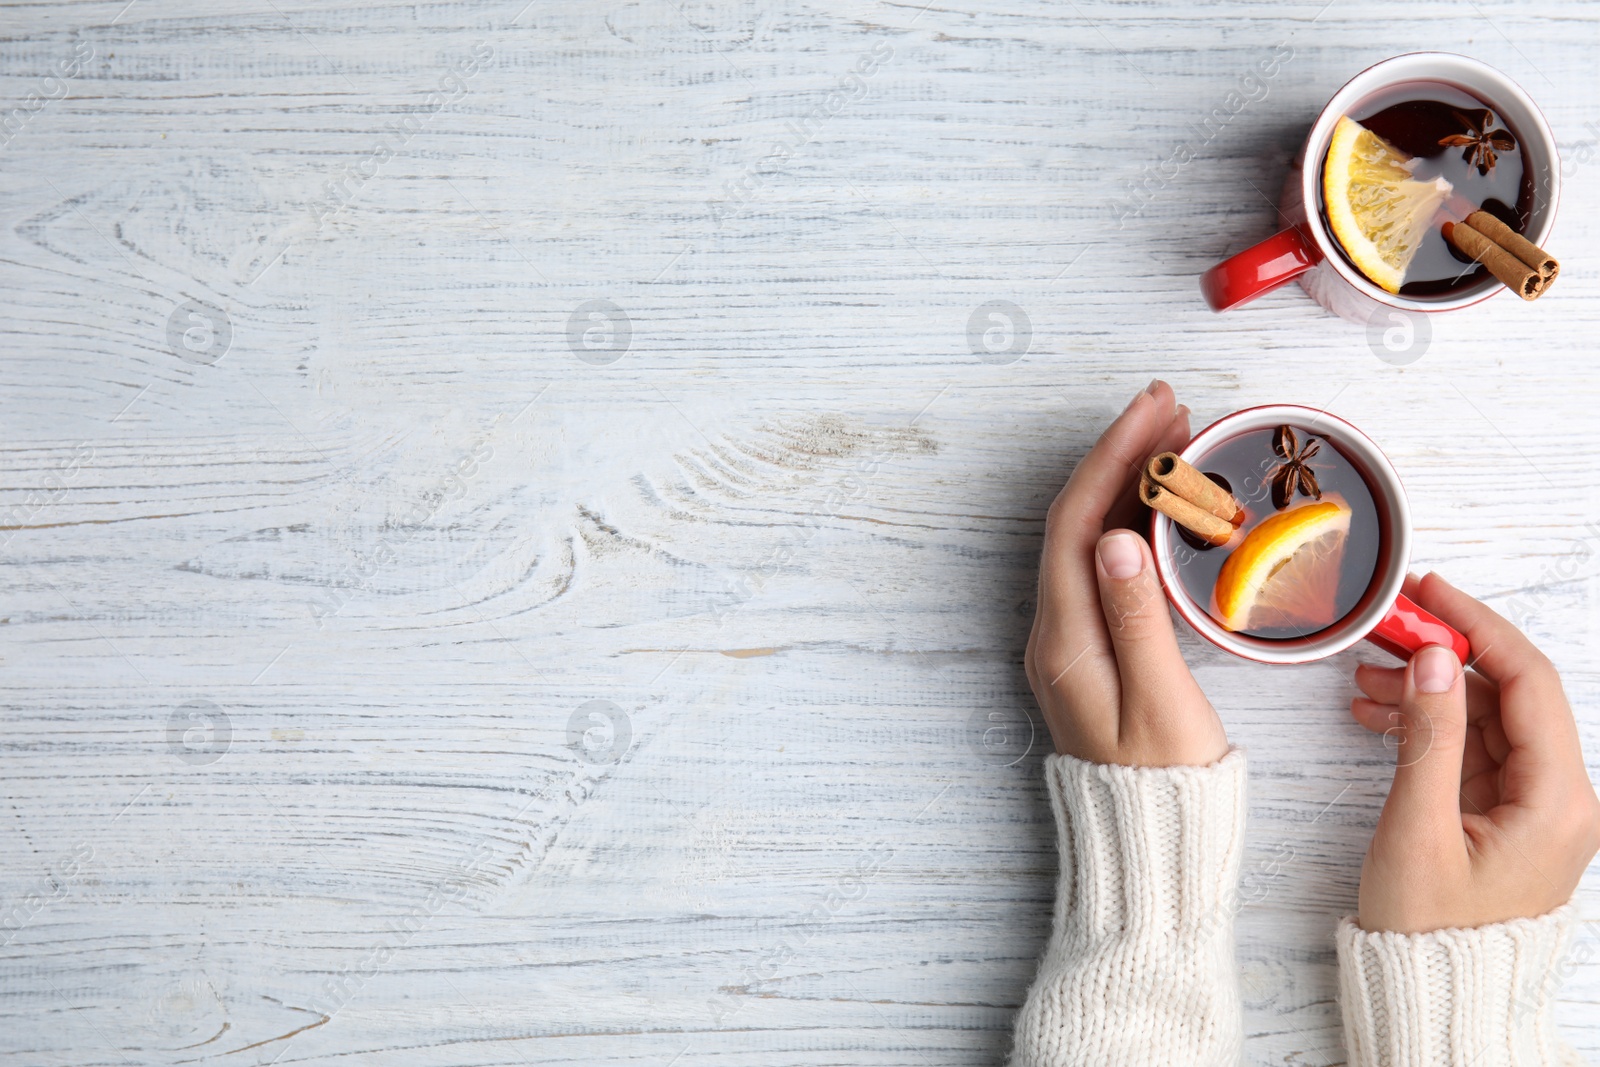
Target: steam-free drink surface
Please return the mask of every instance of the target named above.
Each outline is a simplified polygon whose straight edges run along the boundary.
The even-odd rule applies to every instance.
[[[1392,86],[1363,101],[1349,116],[1411,158],[1414,177],[1425,181],[1441,176],[1453,186],[1452,204],[1480,207],[1522,234],[1531,216],[1533,199],[1532,176],[1525,168],[1521,136],[1479,98],[1454,86],[1436,82],[1410,82]],[[1444,296],[1470,287],[1489,275],[1487,269],[1453,249],[1443,236],[1442,225],[1434,225],[1407,268],[1401,296]]]
[[[1312,576],[1304,597],[1289,613],[1273,612],[1273,624],[1248,626],[1236,632],[1269,639],[1291,640],[1308,638],[1343,618],[1357,605],[1375,575],[1380,549],[1380,525],[1371,492],[1352,462],[1327,438],[1303,427],[1292,427],[1301,453],[1316,443],[1315,453],[1304,465],[1313,475],[1317,494],[1314,498],[1301,483],[1289,501],[1274,499],[1274,485],[1282,494],[1284,457],[1274,447],[1275,429],[1252,430],[1227,440],[1195,462],[1196,467],[1230,491],[1245,506],[1247,518],[1240,528],[1241,538],[1270,516],[1318,501],[1342,502],[1351,509],[1350,529],[1338,552],[1315,559],[1311,568],[1297,567],[1301,577]],[[1238,546],[1239,536],[1230,546],[1209,547],[1176,525],[1172,526],[1171,557],[1180,581],[1193,600],[1225,625],[1212,595],[1225,560]]]

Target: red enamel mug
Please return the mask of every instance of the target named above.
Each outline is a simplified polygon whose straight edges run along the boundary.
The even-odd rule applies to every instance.
[[[1202,468],[1204,458],[1225,441],[1248,431],[1292,425],[1311,430],[1328,441],[1361,474],[1376,507],[1380,541],[1375,572],[1364,594],[1347,614],[1332,625],[1306,637],[1289,640],[1261,638],[1226,630],[1192,597],[1176,573],[1175,552],[1187,550],[1172,521],[1159,513],[1152,512],[1151,544],[1157,572],[1167,596],[1183,619],[1200,635],[1226,651],[1263,663],[1303,663],[1325,658],[1351,647],[1364,638],[1404,660],[1423,647],[1436,644],[1452,647],[1462,664],[1469,661],[1470,648],[1466,637],[1404,596],[1401,591],[1411,559],[1412,521],[1401,481],[1388,459],[1372,440],[1346,421],[1318,409],[1298,405],[1280,404],[1249,408],[1223,417],[1197,434],[1179,454],[1187,461]]]
[[[1199,284],[1207,302],[1216,312],[1232,309],[1294,280],[1322,306],[1351,321],[1370,323],[1395,309],[1405,312],[1439,312],[1474,305],[1505,287],[1491,275],[1460,291],[1434,296],[1407,297],[1389,293],[1370,281],[1344,258],[1326,225],[1319,205],[1322,162],[1337,122],[1378,91],[1406,82],[1441,82],[1458,87],[1487,103],[1518,136],[1533,182],[1533,200],[1525,236],[1540,246],[1548,240],[1559,194],[1560,159],[1553,134],[1539,109],[1516,83],[1492,67],[1465,56],[1439,52],[1418,52],[1387,59],[1360,73],[1337,92],[1318,115],[1284,185],[1279,202],[1279,216],[1288,225],[1274,235],[1208,269]]]

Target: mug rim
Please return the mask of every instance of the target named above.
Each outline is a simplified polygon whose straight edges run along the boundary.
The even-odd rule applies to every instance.
[[[1536,192],[1528,239],[1542,246],[1552,230],[1560,195],[1560,156],[1554,135],[1541,109],[1513,78],[1491,65],[1464,54],[1433,50],[1420,50],[1395,55],[1368,66],[1345,82],[1320,110],[1305,140],[1300,178],[1305,220],[1302,228],[1323,256],[1323,261],[1358,292],[1382,304],[1407,312],[1436,313],[1472,306],[1495,295],[1505,286],[1491,275],[1464,292],[1446,298],[1411,298],[1385,291],[1348,263],[1332,234],[1324,227],[1320,209],[1322,161],[1335,124],[1351,105],[1391,85],[1411,80],[1436,80],[1482,97],[1495,96],[1476,85],[1463,85],[1448,76],[1375,78],[1375,73],[1393,66],[1434,60],[1471,69],[1508,95],[1532,120],[1533,130],[1517,128],[1528,149],[1536,143],[1550,174],[1548,195]],[[1498,113],[1506,110],[1498,99],[1485,99]]]
[[[1346,457],[1369,468],[1368,487],[1379,509],[1387,509],[1389,548],[1362,599],[1351,612],[1326,629],[1334,632],[1320,639],[1280,641],[1225,631],[1189,594],[1175,574],[1170,559],[1174,524],[1157,512],[1151,512],[1151,547],[1157,575],[1169,602],[1194,632],[1225,651],[1259,663],[1300,664],[1321,660],[1352,647],[1367,637],[1398,601],[1410,564],[1412,525],[1408,502],[1397,471],[1378,445],[1359,428],[1323,408],[1281,403],[1252,406],[1224,415],[1194,435],[1178,454],[1189,463],[1237,433],[1275,423],[1332,424],[1339,444],[1352,446],[1359,455]],[[1251,422],[1250,427],[1236,428],[1240,421]]]

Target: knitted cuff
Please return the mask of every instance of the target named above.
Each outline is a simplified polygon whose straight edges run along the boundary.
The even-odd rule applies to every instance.
[[[1182,1064],[1186,1067],[1231,1067],[1239,1062],[1242,1029],[1232,934],[1246,805],[1244,755],[1235,750],[1210,767],[1141,768],[1094,764],[1063,755],[1046,760],[1046,778],[1058,828],[1060,870],[1052,935],[1015,1026],[1012,1067],[1106,1067],[1110,1065]]]
[[[1163,938],[1180,937],[1230,921],[1237,909],[1236,890],[1244,835],[1246,763],[1243,752],[1234,749],[1210,767],[1147,768],[1092,763],[1061,754],[1046,758],[1046,775],[1057,824],[1061,874],[1056,906],[1056,933],[1070,941],[1092,940],[1112,933],[1158,932]]]
[[[1342,1010],[1351,1067],[1429,1067],[1439,1064],[1493,1064],[1499,1067],[1539,1067],[1568,1062],[1558,1043],[1550,1010],[1561,978],[1564,949],[1575,919],[1569,904],[1535,919],[1518,919],[1471,929],[1447,929],[1422,934],[1366,933],[1349,917],[1341,922],[1337,933]]]

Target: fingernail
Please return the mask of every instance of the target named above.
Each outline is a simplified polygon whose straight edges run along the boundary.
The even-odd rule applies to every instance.
[[[1413,673],[1415,686],[1419,692],[1434,694],[1446,692],[1451,688],[1460,669],[1459,661],[1451,649],[1441,646],[1430,646],[1417,653],[1414,663]]]
[[[1161,379],[1153,379],[1147,387],[1146,386],[1145,392],[1150,395],[1154,395],[1160,385],[1164,384]]]
[[[1124,410],[1124,414],[1129,411],[1144,397],[1148,395],[1147,390],[1141,390],[1130,400]]]
[[[1143,555],[1133,535],[1125,533],[1116,533],[1105,536],[1099,543],[1098,552],[1101,565],[1108,576],[1114,579],[1129,579],[1140,573],[1143,567]]]

